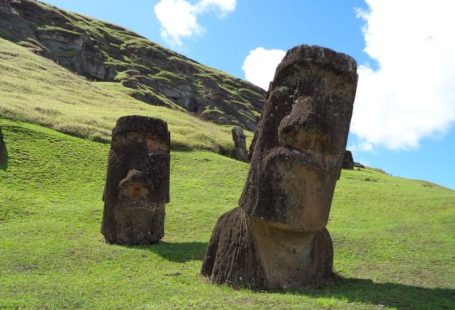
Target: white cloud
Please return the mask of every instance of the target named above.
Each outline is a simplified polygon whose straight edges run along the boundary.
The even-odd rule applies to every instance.
[[[278,49],[273,49],[269,50],[259,47],[255,49],[250,51],[247,57],[246,57],[242,66],[242,70],[244,71],[246,80],[266,90],[268,89],[270,83],[273,79],[275,72],[276,68],[283,58],[286,52],[282,50]]]
[[[406,149],[419,147],[420,139],[446,133],[455,121],[455,18],[453,18],[453,0],[423,0],[419,1],[407,0],[396,1],[366,0],[370,10],[359,12],[359,16],[366,21],[364,32],[366,45],[365,52],[378,63],[378,68],[374,69],[367,65],[359,66],[359,82],[351,127],[351,131],[360,138],[360,145],[381,146],[391,149]]]
[[[155,5],[154,10],[155,14],[161,26],[161,35],[163,39],[177,46],[182,46],[182,38],[187,38],[200,35],[203,33],[204,29],[198,22],[198,16],[207,12],[214,12],[219,17],[223,17],[227,14],[235,10],[236,4],[236,0],[199,0],[197,3],[193,4],[186,0],[161,0]]]

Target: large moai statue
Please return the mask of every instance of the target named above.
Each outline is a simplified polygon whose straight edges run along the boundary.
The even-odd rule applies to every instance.
[[[170,152],[170,134],[167,127],[167,123],[159,119],[141,116],[127,116],[119,118],[112,133],[112,142],[110,151],[104,195],[104,210],[101,230],[107,242],[112,243],[131,245],[143,245],[156,243],[164,236],[165,205],[169,200]]]
[[[333,195],[344,157],[357,82],[356,63],[351,57],[322,47],[303,45],[289,50],[277,69],[269,89],[255,136],[255,140],[250,170],[238,207],[221,216],[214,230],[203,262],[202,273],[215,283],[226,283],[234,287],[244,286],[259,289],[296,289],[309,286],[316,287],[332,282],[333,248],[331,239],[326,227]]]
[[[0,128],[0,167],[2,167],[6,166],[7,162],[7,150],[6,145],[4,141],[4,138],[3,133],[1,127]]]

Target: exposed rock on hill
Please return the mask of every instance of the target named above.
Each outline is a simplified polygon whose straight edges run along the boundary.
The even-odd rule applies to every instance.
[[[174,52],[164,48],[130,31],[114,25],[72,13],[32,0],[0,0],[0,36],[30,49],[36,53],[51,59],[71,70],[92,80],[118,82],[132,89],[131,96],[150,104],[166,106],[170,108],[183,109],[202,118],[216,123],[237,125],[250,130],[255,130],[266,91],[249,83],[205,66]]]

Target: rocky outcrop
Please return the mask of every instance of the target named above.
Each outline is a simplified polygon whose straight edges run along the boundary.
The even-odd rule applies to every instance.
[[[133,89],[131,96],[150,104],[182,109],[203,119],[220,124],[238,125],[251,131],[255,130],[259,113],[263,104],[265,91],[247,82],[202,65],[181,55],[164,48],[132,32],[117,26],[72,13],[66,12],[45,4],[32,0],[1,0],[0,5],[0,36],[24,46],[41,55],[49,58],[66,67],[74,72],[96,81],[108,81],[121,83],[125,86]]]
[[[343,161],[342,169],[353,170],[354,168],[354,162],[352,154],[352,152],[346,149]]]
[[[234,143],[234,148],[231,152],[231,157],[238,160],[247,162],[248,160],[248,153],[246,147],[246,138],[245,136],[242,128],[238,126],[234,126],[231,131]]]
[[[168,131],[166,122],[159,119],[140,116],[127,116],[119,119],[112,133],[112,141],[108,165],[105,189],[103,197],[104,203],[102,226],[101,230],[107,242],[120,244],[135,245],[153,244],[159,241],[164,235],[165,204],[169,201],[170,144],[170,135]]]
[[[261,289],[297,289],[308,286],[315,287],[329,283],[332,279],[333,251],[332,242],[326,227],[336,182],[342,166],[357,83],[356,63],[351,57],[322,47],[302,45],[289,50],[277,70],[269,91],[255,137],[250,170],[237,208],[221,217],[215,227],[202,265],[202,274],[215,283],[226,283],[235,287],[243,286]]]

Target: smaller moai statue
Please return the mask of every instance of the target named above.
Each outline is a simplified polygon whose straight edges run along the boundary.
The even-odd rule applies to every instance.
[[[238,206],[220,217],[213,231],[203,262],[201,273],[214,283],[265,290],[291,290],[325,285],[333,280],[333,247],[329,232],[326,228],[336,183],[340,173],[345,152],[357,82],[356,61],[350,57],[323,47],[304,45],[289,50],[277,69],[269,89],[252,145],[253,149],[249,173]]]
[[[0,167],[2,167],[6,165],[7,159],[7,152],[6,145],[4,141],[4,138],[3,133],[1,127],[0,128]]]
[[[110,149],[105,188],[103,197],[104,207],[101,231],[107,242],[128,245],[146,245],[158,242],[164,235],[165,204],[169,202],[170,152],[170,135],[166,122],[159,119],[141,116],[127,116],[119,118],[112,133],[111,151]]]
[[[238,126],[234,126],[231,131],[234,143],[234,148],[231,153],[231,157],[238,160],[247,162],[249,160],[248,157],[248,153],[246,147],[246,138],[245,136],[242,128]]]
[[[354,162],[353,157],[351,151],[347,150],[346,149],[343,161],[343,165],[342,167],[343,169],[352,170],[354,169]]]

